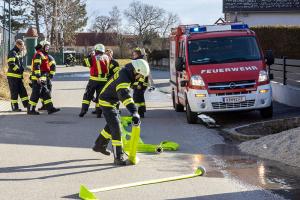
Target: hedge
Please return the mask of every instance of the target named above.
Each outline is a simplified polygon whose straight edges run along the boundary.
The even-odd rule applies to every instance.
[[[149,61],[159,60],[163,58],[169,58],[169,50],[153,50],[148,56]]]
[[[256,32],[257,36],[259,40],[263,50],[265,51],[270,49],[273,50],[275,57],[280,58],[283,56],[287,56],[290,59],[300,59],[300,26],[262,26],[260,27],[252,27],[251,29]]]

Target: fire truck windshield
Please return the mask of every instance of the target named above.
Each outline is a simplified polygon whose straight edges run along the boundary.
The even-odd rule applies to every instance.
[[[210,64],[217,63],[227,63],[249,61],[253,61],[261,59],[260,51],[257,44],[255,37],[251,36],[237,36],[233,37],[211,38],[206,39],[196,40],[192,40],[188,41],[189,64],[192,65]]]

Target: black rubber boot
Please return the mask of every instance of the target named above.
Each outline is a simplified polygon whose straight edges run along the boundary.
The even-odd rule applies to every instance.
[[[92,147],[93,151],[102,153],[103,154],[109,156],[110,154],[110,153],[107,149],[107,148],[109,141],[109,140],[105,138],[100,134],[95,142],[95,144],[93,148]]]
[[[81,109],[81,111],[79,115],[79,117],[83,117],[86,113],[87,111],[85,109]]]
[[[124,154],[122,150],[122,147],[120,146],[113,146],[114,158],[114,164],[116,165],[123,166],[127,165],[128,161],[124,158]]]
[[[138,108],[138,112],[141,118],[144,118],[145,116],[145,114],[143,114],[147,111],[146,110],[144,106],[142,106]]]
[[[101,108],[97,108],[96,110],[97,118],[101,118],[102,114],[102,112]]]
[[[61,110],[58,108],[53,107],[49,109],[48,108],[48,113],[49,115],[59,111]]]
[[[46,105],[45,107],[44,103],[42,103],[42,107],[38,108],[38,111],[47,110]]]
[[[28,107],[29,103],[29,102],[30,101],[26,100],[22,102],[25,109]]]
[[[40,113],[36,111],[35,110],[36,107],[35,106],[31,106],[30,103],[27,108],[27,114],[30,115],[39,115]]]
[[[20,112],[23,110],[19,109],[19,108],[18,104],[11,104],[12,110],[14,112]]]

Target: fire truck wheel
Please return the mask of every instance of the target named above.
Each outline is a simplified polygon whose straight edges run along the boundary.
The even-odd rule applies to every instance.
[[[266,108],[261,109],[260,111],[260,115],[264,118],[272,118],[273,114],[273,105],[271,104],[272,105]]]
[[[187,99],[186,106],[186,112],[187,122],[190,124],[196,124],[197,122],[198,117],[197,113],[191,111],[191,109],[189,105],[188,101]]]
[[[177,104],[175,100],[175,95],[173,90],[172,95],[173,108],[174,108],[176,112],[184,112],[184,106],[180,104]]]

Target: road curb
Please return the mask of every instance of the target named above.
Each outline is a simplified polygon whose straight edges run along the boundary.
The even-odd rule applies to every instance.
[[[277,133],[282,132],[282,130],[277,131],[275,130],[280,129],[278,127],[284,126],[283,131],[286,130],[293,128],[298,125],[299,127],[300,125],[300,117],[292,117],[290,118],[286,118],[270,120],[261,122],[251,123],[246,125],[238,126],[239,127],[221,129],[223,135],[228,138],[239,141],[243,142],[246,141],[260,138],[268,135]],[[273,132],[268,134],[264,134],[260,135],[261,134],[254,134],[250,132],[254,132],[248,130],[249,134],[243,133],[242,134],[239,130],[244,131],[242,132],[247,132],[247,129],[253,129],[258,127],[262,127],[262,131],[264,127],[271,127],[269,126],[274,126]],[[276,128],[275,126],[277,126],[277,129]]]
[[[261,135],[248,135],[242,134],[235,130],[238,128],[242,128],[240,127],[235,127],[237,128],[225,129],[221,129],[223,133],[224,134],[225,134],[227,138],[229,138],[242,142],[250,140],[257,139],[263,136]]]

